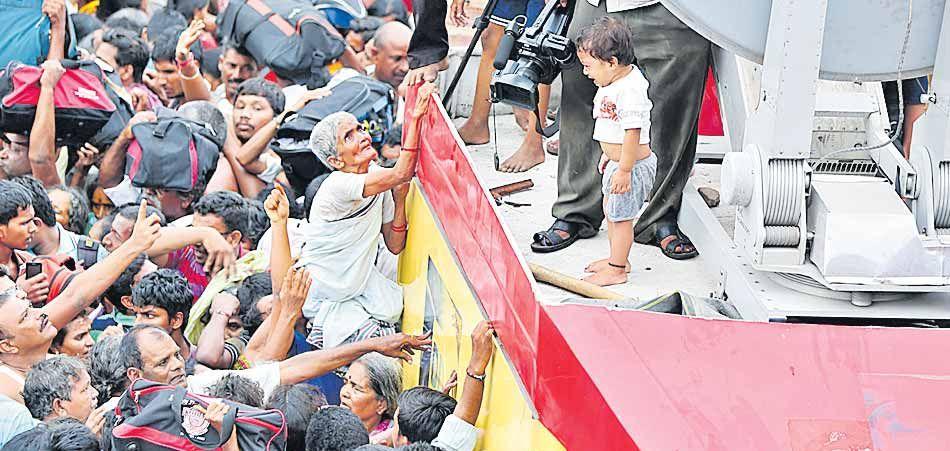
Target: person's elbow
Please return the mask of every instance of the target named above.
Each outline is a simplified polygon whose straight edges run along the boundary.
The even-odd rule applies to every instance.
[[[195,358],[196,362],[207,366],[214,369],[226,369],[227,365],[224,356],[221,354],[215,354],[207,351],[203,351],[201,347],[199,346],[196,351]]]
[[[51,154],[54,153],[51,147],[45,143],[36,143],[30,142],[31,149],[28,153],[28,160],[31,166],[35,167],[49,165],[55,164]]]
[[[397,243],[393,243],[387,242],[386,244],[387,248],[391,253],[395,255],[399,255],[405,248],[405,240],[403,239]]]

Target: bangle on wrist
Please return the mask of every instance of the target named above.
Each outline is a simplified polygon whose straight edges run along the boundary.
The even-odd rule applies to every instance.
[[[407,231],[408,229],[408,223],[407,223],[400,226],[391,225],[391,231],[394,232],[399,233],[403,233]]]
[[[201,75],[200,70],[196,70],[194,74],[194,75],[189,76],[184,74],[183,71],[179,70],[180,78],[183,80],[189,80],[187,81],[193,80],[200,77]]]
[[[401,147],[401,150],[407,152],[418,152],[419,148],[417,144],[415,147],[409,147],[405,146]]]
[[[176,62],[179,67],[179,68],[193,61],[194,61],[194,56],[189,50],[188,53],[186,57],[184,58],[180,58],[176,51]]]
[[[474,373],[471,369],[467,368],[466,371],[467,376],[480,382],[484,382],[487,376],[487,373],[483,373],[479,375]]]

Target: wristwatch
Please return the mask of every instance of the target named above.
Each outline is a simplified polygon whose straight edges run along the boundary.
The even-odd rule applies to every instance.
[[[484,373],[480,375],[478,375],[474,374],[470,369],[466,369],[466,372],[467,376],[472,378],[481,382],[484,382],[486,378],[487,374],[488,373]]]

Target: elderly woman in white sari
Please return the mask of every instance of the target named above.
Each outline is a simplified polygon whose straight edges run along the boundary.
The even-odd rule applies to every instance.
[[[308,267],[313,283],[302,312],[310,321],[309,342],[319,348],[329,348],[344,343],[394,333],[403,308],[403,296],[401,286],[381,274],[376,265],[381,239],[392,254],[399,254],[405,246],[408,225],[404,206],[408,189],[416,167],[421,119],[426,112],[435,85],[428,84],[421,86],[404,135],[402,150],[394,167],[387,169],[376,165],[377,151],[372,147],[371,137],[350,113],[340,112],[329,115],[313,129],[310,140],[311,149],[332,171],[323,183],[313,201],[304,234],[304,244],[298,265]]]

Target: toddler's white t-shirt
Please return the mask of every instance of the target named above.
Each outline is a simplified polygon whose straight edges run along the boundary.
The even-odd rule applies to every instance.
[[[593,116],[595,123],[593,138],[598,141],[613,144],[622,144],[625,130],[634,129],[640,129],[640,144],[648,144],[650,140],[650,115],[652,104],[647,93],[649,84],[638,68],[634,66],[629,74],[607,86],[598,89],[594,99],[593,110]]]

